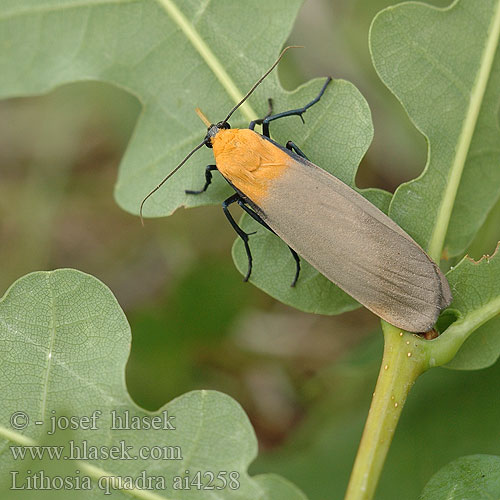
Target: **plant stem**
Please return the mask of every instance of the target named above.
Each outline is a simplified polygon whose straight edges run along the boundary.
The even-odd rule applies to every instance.
[[[371,500],[373,496],[403,407],[410,389],[419,375],[428,368],[428,355],[419,338],[382,321],[385,342],[383,359],[371,405],[347,490],[345,500]]]

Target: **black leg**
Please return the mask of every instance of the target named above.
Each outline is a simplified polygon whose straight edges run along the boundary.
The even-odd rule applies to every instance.
[[[291,285],[294,288],[296,284],[301,270],[300,258],[298,254],[292,248],[288,246],[289,249],[296,263],[296,271],[294,279]]]
[[[308,160],[307,156],[303,153],[301,149],[292,141],[288,141],[286,144],[286,148],[292,151],[293,151],[300,156],[305,159]]]
[[[252,270],[252,257],[250,249],[248,242],[248,238],[249,234],[245,233],[238,225],[234,219],[229,211],[228,206],[235,202],[239,202],[241,198],[239,194],[236,193],[224,201],[222,204],[223,211],[230,223],[233,228],[243,241],[248,259],[248,270],[246,275],[243,281],[248,281]]]
[[[329,83],[331,82],[332,78],[328,77],[325,83],[316,98],[306,105],[304,107],[284,112],[264,118],[262,121],[263,135],[269,137],[269,123],[280,118],[291,116],[299,116],[304,123],[303,115],[305,111],[318,102],[324,93]]]
[[[273,107],[273,102],[271,98],[268,99],[268,103],[269,109],[268,107],[268,112],[264,118],[254,120],[250,123],[248,128],[251,130],[254,130],[256,124],[262,124],[264,120],[272,115]],[[269,137],[269,136],[270,135],[266,136]]]
[[[207,165],[205,169],[205,178],[206,180],[204,185],[202,189],[198,190],[185,190],[186,195],[187,194],[200,194],[206,191],[212,180],[212,171],[217,170],[217,169],[216,165]]]
[[[270,231],[274,234],[276,234],[258,214],[251,208],[245,204],[244,200],[240,196],[240,198],[236,200],[240,207],[247,213],[257,222]],[[289,246],[288,247],[296,263],[296,272],[293,280],[291,286],[295,287],[301,270],[300,263],[300,258],[296,252]]]

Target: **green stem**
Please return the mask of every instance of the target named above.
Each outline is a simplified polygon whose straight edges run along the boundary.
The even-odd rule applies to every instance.
[[[345,500],[371,500],[373,496],[403,407],[409,392],[417,377],[429,368],[446,364],[452,359],[468,337],[478,328],[500,312],[500,298],[494,298],[453,323],[444,333],[434,340],[430,341],[403,331],[382,321],[385,342],[383,360],[365,427],[346,494]]]
[[[404,332],[382,321],[385,342],[383,360],[365,427],[352,472],[346,494],[345,500],[371,500],[373,496],[403,407],[410,389],[419,375],[428,368],[428,354],[422,345],[422,341],[414,335]]]

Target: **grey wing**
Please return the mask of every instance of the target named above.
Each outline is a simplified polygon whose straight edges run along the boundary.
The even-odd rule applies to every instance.
[[[441,310],[448,306],[451,301],[449,284],[439,268],[416,242],[386,215],[355,191],[338,179],[310,162],[300,159],[293,162],[282,176],[273,180],[265,201],[260,204],[263,219],[284,241],[325,276],[373,312],[393,325],[412,332],[424,332],[432,328]]]

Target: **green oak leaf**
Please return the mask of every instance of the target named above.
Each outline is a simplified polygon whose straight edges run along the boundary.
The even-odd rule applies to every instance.
[[[478,3],[471,0],[456,0],[450,7],[441,9],[418,3],[408,2],[381,11],[374,19],[370,31],[370,48],[374,65],[380,77],[405,108],[410,118],[428,142],[428,159],[424,170],[418,178],[399,186],[391,200],[389,215],[416,239],[435,261],[439,262],[442,256],[456,257],[462,255],[500,198],[500,130],[498,114],[500,107],[500,0],[487,0]],[[448,366],[456,368],[472,369],[490,366],[500,355],[500,345],[496,339],[499,323],[495,317],[500,311],[500,271],[497,257],[477,264],[464,260],[447,274],[454,299],[451,307],[458,315],[457,321],[428,346],[430,367],[448,363],[460,348],[459,357]]]
[[[63,84],[84,80],[105,81],[127,90],[141,102],[142,111],[129,146],[121,163],[115,193],[118,203],[127,211],[138,215],[141,200],[205,135],[206,129],[193,110],[199,106],[212,121],[219,121],[272,62],[287,38],[300,5],[300,0],[285,0],[249,2],[182,0],[5,0],[0,5],[0,97],[40,94]],[[202,196],[187,196],[184,191],[204,183],[204,165],[213,162],[211,151],[204,147],[196,157],[144,206],[144,214],[148,217],[168,215],[181,206],[194,206],[220,202],[232,192],[223,180],[217,178],[210,191]],[[232,126],[246,126],[250,120],[267,112],[267,98],[282,91],[275,74],[257,94],[251,105],[246,103],[234,116]]]
[[[463,344],[457,354],[446,366],[455,369],[478,369],[490,366],[497,360],[500,354],[500,244],[493,256],[485,256],[477,262],[467,257],[448,273],[448,277],[453,296],[453,301],[449,308],[458,316],[456,320],[448,330],[433,343],[439,347],[453,344],[460,347],[460,340]]]
[[[457,256],[462,254],[500,196],[500,131],[498,114],[500,102],[500,0],[457,0],[449,8],[439,9],[424,4],[409,2],[385,9],[375,17],[370,30],[370,48],[375,68],[383,81],[399,100],[420,132],[426,137],[428,144],[428,159],[423,173],[416,179],[401,185],[394,194],[389,212],[390,216],[421,244],[435,261],[439,261],[444,247],[445,255]]]
[[[434,475],[425,487],[419,500],[477,500],[498,498],[500,494],[500,457],[492,455],[472,455],[458,458],[444,467]]]
[[[102,412],[94,430],[72,429],[69,437],[79,446],[85,439],[88,446],[115,446],[123,440],[133,458],[142,446],[171,447],[165,460],[147,458],[115,460],[62,461],[60,471],[67,471],[68,463],[83,476],[87,475],[93,480],[94,490],[85,491],[85,498],[102,498],[102,491],[95,486],[102,475],[138,477],[145,470],[148,476],[165,477],[167,490],[152,490],[116,491],[116,498],[182,499],[189,498],[206,498],[205,491],[173,490],[172,481],[189,470],[191,477],[198,472],[236,471],[241,485],[236,489],[227,488],[216,491],[216,498],[259,499],[306,499],[299,490],[283,479],[273,475],[250,477],[246,470],[257,454],[257,441],[249,421],[239,404],[226,395],[213,391],[195,391],[182,395],[153,413],[140,409],[131,399],[125,386],[125,365],[129,354],[131,339],[130,329],[124,314],[109,289],[95,278],[75,270],[59,270],[51,272],[36,272],[22,278],[12,285],[0,303],[0,396],[2,403],[0,410],[0,476],[3,482],[1,496],[12,495],[5,481],[12,470],[20,470],[30,462],[13,458],[11,446],[34,446],[47,441],[51,415],[91,416],[96,409]],[[164,430],[111,430],[111,413],[114,409],[122,417],[125,413],[142,418],[155,415],[174,417],[169,421],[176,429]],[[24,412],[30,419],[25,430],[13,429],[10,417],[16,412]],[[66,445],[64,454],[69,455],[69,442],[59,441],[58,445]],[[38,470],[41,461],[33,460],[31,469]],[[52,469],[57,470],[57,461],[52,459]]]
[[[126,89],[142,103],[142,113],[120,167],[115,196],[121,207],[134,214],[138,213],[141,201],[205,135],[206,130],[193,111],[199,106],[213,122],[220,120],[274,61],[288,36],[301,3],[297,0],[238,2],[230,0],[207,1],[143,0],[10,0],[0,4],[0,97],[40,94],[64,83],[89,79],[105,81]],[[320,103],[305,114],[306,126],[295,116],[271,126],[273,138],[284,143],[291,138],[318,164],[352,185],[358,164],[371,141],[373,133],[370,114],[366,103],[353,86],[337,80]],[[251,245],[263,269],[270,267],[261,256],[274,257],[271,273],[265,275],[257,265],[252,282],[277,298],[301,309],[329,313],[336,313],[359,306],[354,300],[307,266],[299,287],[290,293],[289,255],[285,246],[271,235],[259,235]],[[198,189],[204,184],[204,166],[214,161],[211,152],[203,147],[189,163],[147,201],[143,210],[146,217],[166,216],[181,206],[197,206],[221,202],[233,192],[219,175],[214,175],[214,183],[206,193],[196,196],[185,194],[185,189]],[[312,81],[291,93],[283,90],[275,70],[233,117],[231,126],[246,127],[249,121],[267,113],[267,99],[272,96],[276,112],[302,106],[316,96],[322,82]],[[386,212],[391,195],[380,190],[367,190],[366,195]],[[242,269],[243,263],[237,258],[237,266]],[[227,223],[221,214],[221,224]]]

